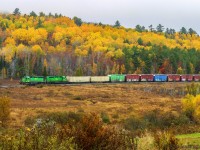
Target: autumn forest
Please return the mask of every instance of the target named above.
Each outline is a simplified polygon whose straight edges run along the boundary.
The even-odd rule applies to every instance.
[[[154,28],[151,24],[147,29],[139,24],[134,28],[126,28],[120,25],[120,21],[116,21],[113,25],[109,25],[98,23],[83,22],[81,18],[75,17],[71,19],[60,14],[46,14],[42,13],[37,14],[33,11],[29,14],[21,14],[19,9],[15,9],[13,14],[0,14],[0,74],[3,78],[7,77],[18,78],[27,75],[107,75],[113,73],[174,73],[183,73],[192,74],[200,72],[200,37],[192,28],[188,29],[182,27],[178,32],[170,28],[166,28],[160,24]]]

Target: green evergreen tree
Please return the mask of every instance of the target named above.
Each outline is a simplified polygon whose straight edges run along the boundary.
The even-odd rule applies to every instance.
[[[13,10],[13,15],[20,15],[21,13],[19,9],[20,8],[15,8],[14,12]]]
[[[73,19],[75,24],[78,26],[81,26],[83,22],[82,22],[81,18],[79,18],[75,16]]]
[[[41,17],[45,17],[46,16],[44,12],[40,12],[39,15]]]
[[[152,32],[154,31],[153,25],[150,25],[149,27],[149,31]]]
[[[56,18],[60,17],[59,16],[56,12],[54,16],[56,17],[54,18]]]
[[[115,23],[114,27],[120,27],[121,25],[119,21],[117,20]]]
[[[39,18],[38,22],[36,26],[36,28],[42,28],[43,26],[41,19]]]
[[[197,34],[197,32],[191,28],[189,28],[188,32],[190,35],[195,34]]]
[[[138,38],[137,42],[138,42],[139,45],[143,45],[143,41],[142,38]]]
[[[181,34],[187,34],[187,31],[185,27],[182,27],[180,31]]]
[[[30,16],[37,17],[37,15],[33,10],[30,14]]]
[[[156,27],[158,33],[159,32],[163,32],[164,30],[164,26],[163,26],[160,24]]]

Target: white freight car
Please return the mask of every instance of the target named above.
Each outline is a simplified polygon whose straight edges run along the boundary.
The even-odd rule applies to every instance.
[[[90,83],[90,76],[67,76],[67,81],[70,83]]]
[[[91,76],[91,82],[109,82],[109,76]]]

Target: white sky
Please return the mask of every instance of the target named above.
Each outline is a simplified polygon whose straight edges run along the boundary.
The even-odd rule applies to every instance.
[[[62,14],[71,18],[75,16],[82,18],[83,21],[90,22],[101,22],[107,24],[114,24],[116,20],[119,20],[121,24],[126,27],[134,27],[138,24],[143,25],[147,28],[151,23],[155,27],[160,23],[166,27],[175,28],[178,32],[182,26],[187,28],[191,27],[199,33],[200,33],[200,0],[0,0],[0,12],[8,12],[12,13],[15,8],[19,8],[23,14],[25,13],[29,14],[32,10],[37,13],[42,11],[48,14],[49,12],[54,13]]]

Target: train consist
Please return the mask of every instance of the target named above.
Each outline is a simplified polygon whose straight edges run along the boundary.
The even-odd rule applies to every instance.
[[[193,75],[189,74],[185,75],[185,74],[180,75],[178,74],[134,74],[110,74],[112,75],[104,76],[46,76],[48,77],[40,76],[27,76],[23,77],[20,81],[21,84],[60,84],[79,83],[100,83],[119,82],[190,82],[194,81],[196,82],[200,81],[200,74]]]

